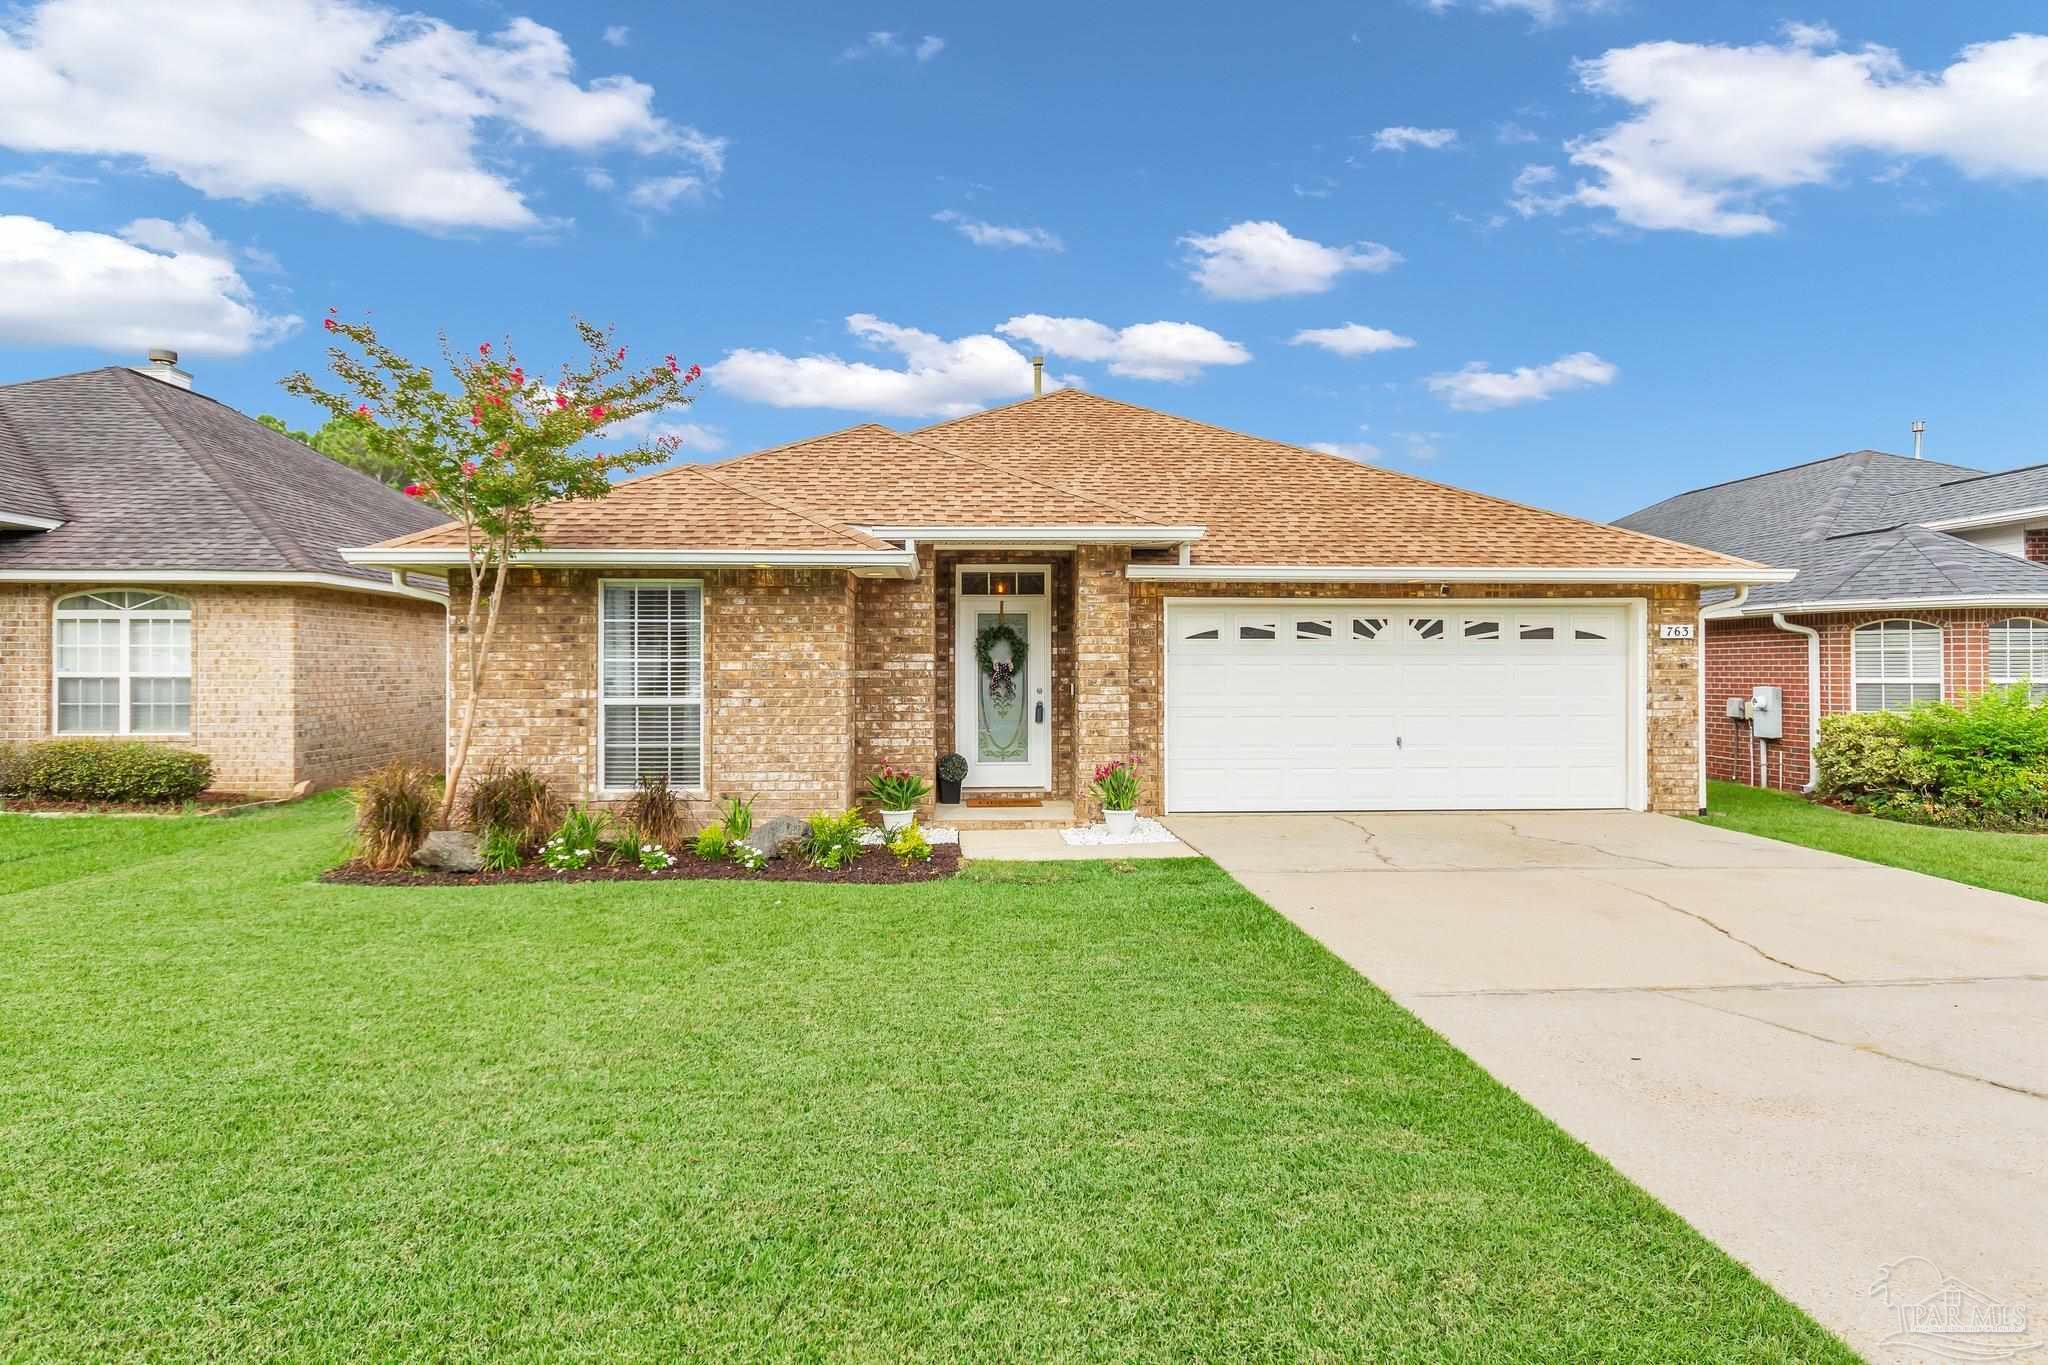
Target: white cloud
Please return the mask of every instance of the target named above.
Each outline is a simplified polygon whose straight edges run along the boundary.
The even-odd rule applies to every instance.
[[[1576,352],[1544,365],[1519,367],[1509,372],[1490,371],[1483,362],[1472,362],[1455,372],[1430,375],[1425,382],[1430,391],[1454,409],[1470,411],[1486,410],[1545,400],[1559,393],[1581,388],[1608,385],[1618,376],[1618,367],[1590,352]]]
[[[1347,358],[1390,350],[1409,348],[1417,345],[1413,339],[1388,330],[1348,322],[1338,327],[1304,329],[1297,331],[1290,341],[1290,345],[1313,345]]]
[[[1517,145],[1531,143],[1541,140],[1537,133],[1516,121],[1508,120],[1498,125],[1496,129],[1496,141],[1502,145]]]
[[[428,229],[533,229],[543,222],[497,152],[514,143],[587,153],[613,150],[684,157],[709,177],[723,169],[724,141],[655,114],[653,88],[623,75],[577,83],[569,46],[555,29],[518,17],[489,37],[361,0],[225,0],[153,7],[145,24],[120,0],[43,0],[22,17],[0,22],[0,145],[26,151],[129,158],[213,197],[250,200],[289,195],[321,209]]]
[[[604,436],[607,441],[623,441],[653,447],[664,440],[673,439],[676,443],[674,454],[677,459],[693,455],[711,455],[725,450],[729,443],[721,428],[692,421],[678,420],[670,413],[644,413],[606,427]]]
[[[1853,52],[1829,50],[1837,36],[1823,25],[1788,25],[1785,42],[1744,47],[1660,41],[1611,50],[1576,66],[1582,88],[1633,106],[1625,121],[1566,145],[1571,161],[1590,175],[1541,202],[1543,212],[1580,207],[1607,211],[1627,225],[1734,237],[1774,231],[1781,225],[1768,211],[1769,197],[1796,187],[1833,183],[1843,162],[1854,156],[1944,160],[1969,177],[2039,180],[2048,172],[2048,36],[2025,34],[1966,47],[1955,62],[1935,73],[1910,70],[1891,49],[1872,45]]]
[[[1404,431],[1395,433],[1403,442],[1403,455],[1408,459],[1416,461],[1426,461],[1436,459],[1440,453],[1438,442],[1443,438],[1441,432]]]
[[[1245,300],[1318,293],[1331,289],[1342,274],[1352,271],[1384,272],[1403,259],[1390,248],[1371,241],[1333,247],[1292,235],[1282,224],[1270,221],[1245,221],[1214,235],[1186,235],[1180,241],[1191,249],[1190,276],[1206,293],[1219,298]]]
[[[630,31],[627,25],[609,25],[603,30],[602,39],[606,44],[616,48],[623,48],[628,45]]]
[[[841,61],[859,61],[874,57],[893,58],[910,57],[921,63],[930,61],[939,55],[947,45],[945,39],[936,35],[925,35],[914,44],[907,42],[901,34],[893,31],[879,30],[869,32],[862,41],[845,48],[840,55]]]
[[[96,177],[69,174],[52,165],[46,164],[28,170],[13,172],[0,177],[0,188],[36,192],[56,191],[99,183]]]
[[[1560,195],[1551,188],[1557,179],[1556,167],[1531,163],[1522,167],[1512,182],[1508,204],[1523,217],[1559,213],[1573,202],[1570,195]]]
[[[1834,47],[1839,44],[1839,34],[1833,27],[1825,23],[1810,23],[1798,21],[1786,21],[1780,25],[1780,31],[1789,45],[1799,48]]]
[[[600,167],[586,169],[584,173],[585,184],[591,189],[603,193],[611,192],[616,186],[615,177],[607,170]]]
[[[1307,448],[1326,454],[1361,462],[1370,462],[1380,459],[1384,453],[1381,447],[1373,443],[1364,441],[1345,442],[1309,442]]]
[[[705,191],[706,185],[702,178],[695,175],[682,174],[645,179],[635,183],[625,195],[625,203],[635,210],[653,213],[668,212],[679,200],[699,198]]]
[[[1619,8],[1620,0],[1479,0],[1476,9],[1496,13],[1510,12],[1525,14],[1539,27],[1546,27],[1562,21],[1568,17],[1609,12]],[[1433,13],[1444,14],[1457,6],[1459,0],[1423,0],[1424,6]]]
[[[827,355],[787,356],[777,351],[738,349],[706,370],[712,386],[742,400],[793,408],[819,407],[912,417],[956,416],[975,411],[994,401],[1024,396],[1032,389],[1030,361],[998,337],[982,333],[949,341],[929,333],[888,323],[870,314],[856,313],[845,320],[850,333],[877,348],[895,352],[903,362],[899,369]]]
[[[1428,129],[1409,126],[1390,126],[1378,130],[1373,136],[1373,151],[1404,151],[1414,146],[1429,150],[1441,150],[1455,143],[1458,135],[1455,129],[1447,128]]]
[[[994,330],[1071,360],[1108,362],[1110,373],[1125,377],[1183,383],[1198,376],[1205,367],[1245,364],[1253,357],[1247,349],[1207,328],[1184,322],[1155,321],[1116,329],[1091,319],[1030,314],[1010,318]]]
[[[195,220],[138,219],[115,235],[84,231],[67,231],[31,216],[0,216],[0,342],[17,345],[76,345],[139,353],[152,345],[202,353],[238,355],[279,341],[301,325],[298,316],[265,313],[234,264],[234,251]]]
[[[976,245],[1000,248],[1018,247],[1056,252],[1064,251],[1064,244],[1058,236],[1043,228],[1034,226],[1001,226],[974,219],[952,210],[943,210],[931,215],[934,221],[951,224],[964,236]]]

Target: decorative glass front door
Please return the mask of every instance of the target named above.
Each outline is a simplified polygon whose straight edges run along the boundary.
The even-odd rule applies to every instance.
[[[1006,566],[1000,571],[961,569],[955,602],[956,746],[969,764],[965,787],[1033,790],[1049,787],[1051,731],[1049,598],[1044,594],[1051,575],[1041,569],[1016,570]]]

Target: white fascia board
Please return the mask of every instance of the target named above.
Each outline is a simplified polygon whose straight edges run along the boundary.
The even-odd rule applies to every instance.
[[[1624,567],[1462,566],[1170,565],[1129,565],[1127,575],[1132,581],[1319,582],[1400,583],[1420,582],[1547,583],[1671,583],[1728,586],[1789,582],[1796,570],[1759,568],[1722,570]]]
[[[200,585],[213,584],[265,586],[315,586],[410,598],[445,605],[445,594],[392,581],[369,580],[336,574],[248,571],[190,570],[143,571],[124,569],[67,568],[26,570],[0,570],[0,582],[44,582],[119,585],[174,586],[184,584]]]
[[[512,561],[520,567],[724,567],[827,568],[914,573],[918,564],[914,545],[900,550],[872,551],[706,550],[681,549],[544,549],[519,553]],[[443,570],[468,567],[468,552],[458,549],[368,548],[340,550],[341,557],[349,563],[397,569]]]
[[[1927,521],[1919,523],[1928,529],[1939,531],[1950,531],[1976,529],[2048,519],[2048,504],[2000,510],[1994,513]]]
[[[2048,590],[2038,594],[1966,595],[1830,600],[1807,602],[1753,604],[1739,609],[1735,603],[1720,604],[1704,613],[1707,619],[1731,619],[1741,617],[1768,617],[1774,613],[1802,615],[1878,611],[1912,612],[1921,610],[2010,607],[2048,609]]]
[[[46,531],[57,529],[65,523],[60,519],[54,519],[13,512],[0,511],[0,528],[10,528]]]
[[[1018,525],[934,525],[856,526],[863,533],[887,540],[915,539],[928,542],[986,545],[1034,545],[1038,546],[1090,544],[1171,545],[1199,540],[1207,534],[1205,525],[1178,526],[1077,524],[1022,524]]]

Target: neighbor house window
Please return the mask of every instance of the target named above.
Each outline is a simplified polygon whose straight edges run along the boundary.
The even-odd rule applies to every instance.
[[[703,653],[701,585],[694,583],[636,581],[604,584],[600,594],[600,786],[610,790],[629,789],[653,778],[677,789],[694,790],[703,787]]]
[[[109,590],[67,596],[56,603],[54,641],[55,733],[83,735],[183,735],[191,731],[191,612],[187,599],[151,591]]]
[[[1992,683],[2002,685],[2025,682],[2030,684],[2030,695],[2037,700],[2048,696],[2048,621],[2034,618],[2010,618],[1992,624],[1989,631],[1989,676]]]
[[[1938,626],[1916,621],[1890,620],[1857,627],[1852,635],[1852,677],[1854,711],[1905,710],[1917,702],[1941,700],[1943,675],[1942,632]]]

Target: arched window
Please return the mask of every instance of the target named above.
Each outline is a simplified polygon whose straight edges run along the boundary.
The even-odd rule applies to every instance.
[[[1989,628],[1989,679],[1995,686],[2026,682],[2030,684],[2030,695],[2037,700],[2048,696],[2048,621],[2035,618],[2019,617],[1994,622]]]
[[[1918,702],[1942,699],[1943,659],[1941,628],[1924,622],[1905,620],[1888,620],[1857,627],[1852,635],[1852,704],[1855,711],[1904,710]]]
[[[191,727],[190,602],[180,597],[147,590],[110,589],[71,595],[56,602],[54,639],[55,731],[59,735],[189,734]]]

